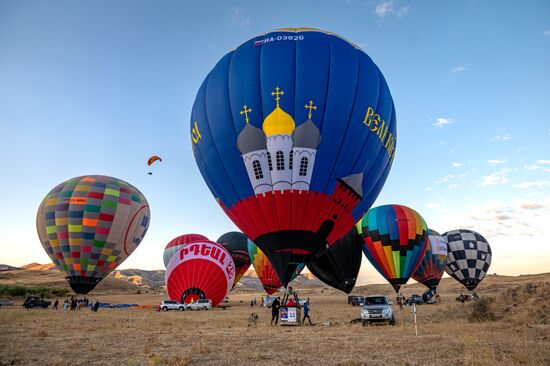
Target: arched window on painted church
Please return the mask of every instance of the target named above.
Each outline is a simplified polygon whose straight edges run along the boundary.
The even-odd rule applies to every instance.
[[[307,175],[308,165],[308,158],[306,157],[302,157],[300,164],[299,176],[305,176]]]
[[[252,164],[255,176],[256,179],[258,180],[263,178],[263,174],[260,162],[258,160],[254,160]]]
[[[282,151],[277,151],[276,154],[276,158],[277,170],[284,170],[285,168],[284,159],[284,155]]]
[[[273,170],[272,164],[272,160],[270,152],[267,152],[268,164],[270,172],[271,171]]]
[[[293,150],[290,151],[289,162],[289,169],[292,170],[293,168]]]

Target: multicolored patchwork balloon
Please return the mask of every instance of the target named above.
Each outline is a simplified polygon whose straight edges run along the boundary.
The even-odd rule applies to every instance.
[[[168,294],[170,299],[185,303],[190,303],[199,299],[211,299],[213,307],[218,305],[228,294],[234,284],[235,268],[233,259],[227,250],[220,244],[208,241],[198,241],[184,246],[171,258],[166,270],[165,281]]]
[[[435,290],[440,281],[445,270],[445,266],[447,261],[447,240],[437,232],[430,229],[428,231],[428,238],[429,238],[426,252],[417,269],[412,276],[413,279],[423,284],[429,288]]]
[[[41,202],[37,215],[37,231],[42,245],[57,268],[64,273],[71,287],[76,293],[85,294],[90,291],[132,253],[142,241],[148,229],[150,220],[150,210],[146,199],[138,189],[128,183],[114,177],[94,175],[73,178],[61,183],[49,192]]]
[[[163,259],[165,267],[167,267],[170,260],[173,255],[179,251],[184,245],[192,243],[198,241],[210,241],[207,237],[200,234],[185,234],[177,237],[173,239],[167,244],[163,253]]]
[[[284,28],[252,38],[224,56],[207,76],[199,89],[191,113],[190,133],[195,159],[202,175],[213,195],[226,213],[245,235],[256,243],[269,258],[283,284],[287,286],[297,264],[309,262],[314,255],[344,236],[374,202],[388,175],[394,158],[396,143],[396,113],[388,85],[379,69],[362,49],[334,33],[308,28]]]
[[[406,283],[412,274],[417,268],[426,251],[428,231],[425,221],[416,211],[408,207],[400,205],[385,205],[370,209],[367,213],[357,224],[358,231],[363,237],[365,244],[363,250],[365,255],[382,276],[392,285],[395,291],[399,293],[399,288]]]

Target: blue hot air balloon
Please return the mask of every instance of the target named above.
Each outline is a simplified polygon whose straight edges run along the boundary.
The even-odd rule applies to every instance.
[[[266,253],[285,286],[294,272],[297,263],[308,262],[314,254],[332,244],[345,235],[373,203],[381,189],[391,168],[396,146],[396,119],[393,101],[387,84],[379,69],[364,51],[338,35],[314,29],[278,29],[249,40],[224,56],[207,76],[199,89],[192,109],[190,130],[194,155],[200,170],[212,193],[226,213],[238,227]]]

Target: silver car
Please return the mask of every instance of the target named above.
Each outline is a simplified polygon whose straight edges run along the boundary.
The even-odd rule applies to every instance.
[[[364,304],[361,308],[361,317],[363,325],[369,324],[373,322],[387,322],[391,325],[395,325],[395,321],[393,309],[391,308],[392,302],[388,301],[387,297],[382,295],[374,295],[365,297]]]

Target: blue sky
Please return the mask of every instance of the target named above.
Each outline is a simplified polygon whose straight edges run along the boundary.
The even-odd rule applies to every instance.
[[[117,176],[137,186],[148,198],[152,211],[152,223],[144,242],[121,267],[162,268],[162,250],[170,238],[194,231],[214,239],[235,228],[214,201],[195,164],[188,135],[191,106],[203,78],[223,55],[252,36],[282,27],[315,26],[341,35],[365,49],[382,71],[393,95],[397,116],[398,140],[394,166],[375,206],[388,203],[406,204],[422,214],[429,226],[441,232],[462,227],[474,229],[486,236],[493,248],[494,258],[490,273],[513,274],[548,271],[550,267],[550,105],[550,3],[543,1],[516,2],[510,1],[277,1],[192,2],[174,1],[0,1],[0,153],[3,158],[0,188],[3,193],[0,215],[0,262],[15,265],[49,261],[35,233],[35,214],[42,197],[59,182],[77,175],[102,174]],[[153,177],[146,175],[146,160],[152,153],[164,157]],[[381,281],[372,267],[363,263],[361,282]]]

